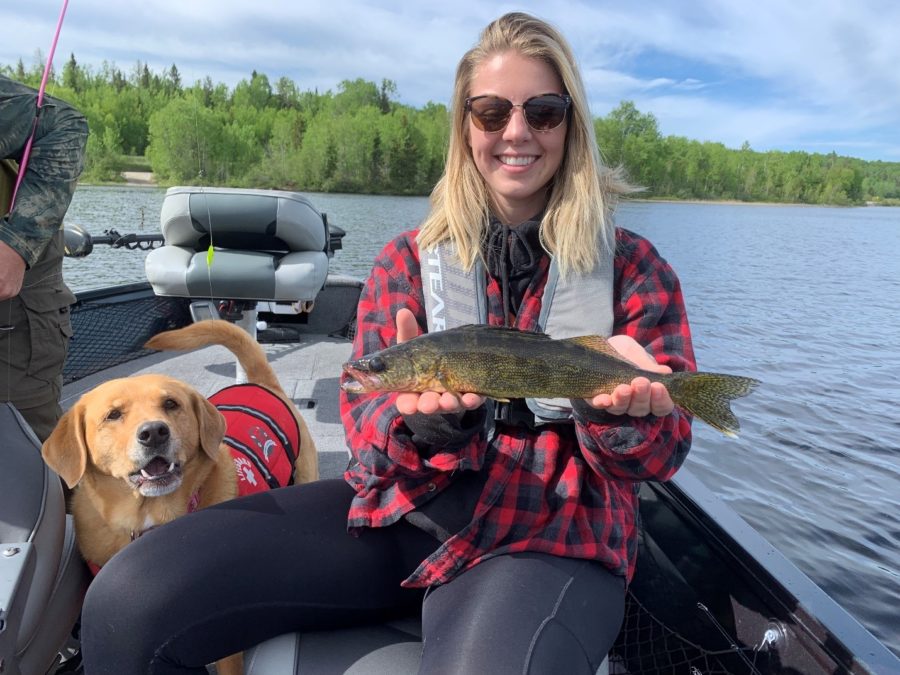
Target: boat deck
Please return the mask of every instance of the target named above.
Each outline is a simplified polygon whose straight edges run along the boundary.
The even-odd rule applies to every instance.
[[[270,363],[277,374],[284,390],[289,394],[301,411],[319,450],[320,476],[324,478],[338,477],[347,466],[348,454],[339,412],[339,377],[342,363],[350,356],[351,342],[345,339],[309,334],[298,343],[263,344]],[[93,374],[64,386],[61,402],[64,409],[68,409],[85,392],[102,382],[114,378],[147,373],[165,374],[186,381],[204,395],[209,396],[226,386],[235,383],[235,359],[231,352],[219,345],[188,352],[158,352]]]
[[[706,675],[833,672],[861,673],[896,672],[897,658],[867,632],[684,469],[668,484],[645,483],[641,490],[642,533],[636,578],[628,590],[623,628],[610,656],[610,673],[702,672]],[[116,304],[107,298],[83,305],[73,318],[77,335],[70,349],[70,372],[88,372],[63,387],[62,404],[67,410],[84,392],[109,379],[147,373],[166,374],[186,381],[207,396],[235,382],[235,357],[225,347],[213,346],[189,352],[147,352],[140,347],[152,333],[179,325],[183,316],[158,307],[159,300],[145,298]],[[299,407],[318,447],[320,478],[340,477],[349,459],[339,412],[339,375],[351,351],[347,308],[358,292],[358,286],[331,286],[308,323],[294,329],[292,341],[264,343],[263,348],[283,387]],[[93,372],[80,366],[93,359],[102,364],[125,358],[126,362]],[[765,642],[774,625],[785,638]],[[106,346],[93,352],[90,347],[100,341]],[[102,341],[91,333],[107,335]]]

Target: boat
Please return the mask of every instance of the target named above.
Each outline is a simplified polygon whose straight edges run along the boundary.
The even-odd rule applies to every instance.
[[[207,396],[242,375],[225,348],[211,347],[185,354],[152,352],[142,346],[151,335],[214,316],[237,322],[263,344],[284,385],[303,413],[318,446],[321,478],[340,477],[349,460],[338,408],[339,365],[349,357],[361,280],[328,272],[329,260],[342,249],[345,233],[300,194],[287,192],[183,187],[169,189],[162,209],[160,234],[140,235],[142,243],[157,246],[146,259],[148,281],[78,293],[72,312],[74,334],[64,372],[63,407],[68,407],[84,392],[106,379],[156,371],[185,379]],[[618,639],[598,673],[783,674],[900,673],[900,660],[701,482],[686,466],[671,481],[641,485],[641,532],[636,576],[627,593],[625,618]],[[9,404],[0,408],[2,443],[0,474],[0,674],[81,673],[77,636],[80,603],[90,578],[74,544],[73,528],[59,481],[40,460],[38,441]],[[337,631],[281,635],[249,650],[244,663],[247,675],[284,675],[290,673],[354,673],[403,675],[417,672],[421,642],[419,617],[413,615],[394,622]],[[69,227],[66,246],[70,256],[88,256],[93,246],[112,244],[127,249],[137,238],[112,232],[98,237]]]

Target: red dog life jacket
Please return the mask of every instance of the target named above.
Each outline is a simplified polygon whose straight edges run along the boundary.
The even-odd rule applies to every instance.
[[[287,404],[269,390],[261,386],[252,384],[230,385],[208,399],[224,415],[226,422],[226,435],[224,441],[230,448],[236,471],[239,496],[294,484],[294,466],[300,443],[298,423]],[[191,496],[187,512],[195,512],[201,496],[197,493]],[[101,567],[90,561],[86,561],[94,577]],[[132,541],[145,532],[132,532]]]
[[[300,439],[299,428],[296,419],[285,402],[266,388],[253,384],[240,384],[226,387],[208,399],[223,414],[226,422],[226,433],[224,441],[230,448],[235,465],[238,482],[238,495],[245,495],[294,484],[294,463],[298,455]]]

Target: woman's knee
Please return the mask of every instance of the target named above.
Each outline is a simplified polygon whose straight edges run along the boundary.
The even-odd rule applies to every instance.
[[[481,563],[445,585],[432,590],[425,601],[423,619],[425,638],[424,660],[438,672],[533,672],[592,673],[596,670],[618,634],[624,612],[624,580],[612,574],[598,563],[535,553],[501,555]],[[504,649],[498,650],[496,644],[504,644]]]

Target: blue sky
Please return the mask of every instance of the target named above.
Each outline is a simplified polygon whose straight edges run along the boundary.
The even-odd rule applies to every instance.
[[[54,63],[61,68],[72,52],[80,64],[97,68],[106,60],[128,73],[139,60],[158,72],[176,63],[186,83],[208,76],[231,87],[256,69],[272,80],[287,75],[303,89],[333,90],[345,79],[394,80],[400,101],[418,107],[429,101],[447,103],[457,61],[486,23],[509,10],[525,10],[556,24],[571,42],[586,80],[593,115],[604,116],[623,100],[632,100],[641,112],[654,114],[662,134],[719,142],[735,149],[747,140],[753,149],[836,153],[871,160],[900,161],[900,2],[893,0],[646,0],[633,2],[528,0],[513,4],[491,0],[333,0],[323,3],[294,0],[70,0]],[[47,54],[63,0],[0,1],[0,64],[33,63],[39,50]]]

